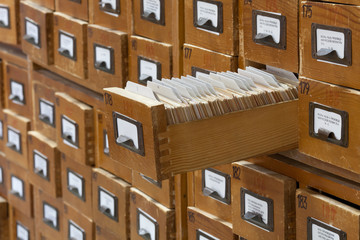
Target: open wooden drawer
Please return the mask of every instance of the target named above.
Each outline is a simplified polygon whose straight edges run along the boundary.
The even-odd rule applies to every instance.
[[[168,125],[166,111],[164,104],[148,98],[132,93],[120,88],[105,88],[104,93],[106,117],[106,121],[112,158],[133,169],[155,180],[164,180],[176,174],[233,162],[251,157],[279,152],[297,147],[298,140],[297,133],[297,109],[298,104],[297,100],[259,107],[253,109],[229,113],[224,115],[207,119],[172,125]]]

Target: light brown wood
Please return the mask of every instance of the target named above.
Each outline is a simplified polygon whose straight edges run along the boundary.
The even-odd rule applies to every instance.
[[[130,235],[129,230],[130,226],[129,221],[129,197],[130,185],[124,181],[116,177],[116,176],[98,168],[93,168],[92,179],[92,185],[93,203],[92,207],[94,219],[94,222],[99,226],[106,231],[110,231],[112,232],[121,239],[128,239]],[[99,197],[99,191],[100,187],[117,198],[117,210],[115,209],[117,217],[117,221],[105,215],[99,211],[100,206]]]
[[[40,47],[34,45],[23,39],[21,41],[22,49],[24,53],[28,54],[31,58],[36,60],[46,65],[53,64],[54,60],[53,50],[53,40],[54,42],[53,33],[53,12],[48,9],[36,4],[29,1],[21,1],[20,6],[20,11],[21,19],[20,17],[21,31],[21,38],[25,37],[25,18],[28,18],[35,22],[39,26],[40,30],[40,34],[39,39],[40,43]]]
[[[297,205],[296,212],[296,220],[297,224],[296,229],[297,234],[296,235],[297,239],[306,239],[308,232],[307,228],[309,221],[308,217],[310,217],[336,228],[346,233],[346,238],[341,238],[339,239],[356,240],[360,238],[360,211],[357,206],[356,208],[352,207],[326,196],[311,190],[305,189],[298,189],[296,192],[297,197],[296,201]]]
[[[88,74],[87,63],[87,22],[66,15],[59,12],[54,12],[54,27],[53,31],[54,39],[54,61],[55,67],[63,71],[67,72],[76,77],[82,79],[86,79]],[[74,50],[75,60],[71,59],[60,54],[58,50],[60,48],[59,37],[59,31],[65,32],[75,37]],[[78,83],[81,84],[81,82]]]
[[[305,90],[303,94],[300,90],[299,101],[299,151],[323,161],[360,175],[360,165],[358,159],[358,144],[360,141],[359,128],[356,123],[360,120],[360,112],[356,106],[356,102],[360,100],[360,91],[358,91],[302,77],[301,80],[302,84],[309,86],[309,91]],[[311,137],[309,133],[310,129],[309,117],[310,113],[309,103],[311,102],[325,105],[331,108],[348,112],[348,119],[349,125],[347,130],[345,127],[344,131],[348,131],[348,146],[345,147],[319,139],[320,138]]]
[[[229,204],[220,201],[210,196],[205,196],[203,192],[203,174],[202,176],[204,170],[199,170],[194,172],[194,189],[195,199],[194,206],[199,209],[207,212],[227,222],[232,223],[232,217],[230,213],[232,209],[231,199]],[[231,164],[222,165],[213,167],[210,169],[214,169],[218,171],[223,175],[228,177],[227,181],[230,181],[230,189],[228,189],[231,197],[231,180],[232,168]]]
[[[21,68],[15,65],[11,64],[6,64],[6,73],[5,88],[5,92],[4,97],[6,102],[6,106],[15,112],[27,118],[32,119],[33,112],[32,109],[32,97],[31,84],[28,77],[28,73],[27,69]],[[21,103],[18,101],[10,99],[12,92],[12,88],[11,83],[12,81],[22,85],[24,101]]]
[[[9,127],[17,130],[20,134],[20,152],[10,148],[11,147],[5,146],[4,152],[8,160],[13,162],[19,165],[25,169],[28,169],[28,138],[27,133],[30,129],[30,120],[17,114],[12,111],[8,109],[3,109],[4,117],[4,143],[7,144],[8,142],[8,131]]]
[[[299,71],[298,23],[299,8],[298,10],[299,3],[298,0],[275,0],[270,2],[265,0],[261,0],[257,1],[239,1],[243,6],[243,30],[240,34],[240,38],[244,40],[244,48],[245,58],[252,61],[284,69],[288,71],[295,72]],[[252,22],[254,10],[267,11],[267,12],[278,13],[286,18],[286,50],[263,45],[255,43],[253,40],[253,26],[257,24]],[[310,37],[310,32],[306,34]]]
[[[6,76],[5,65],[6,62],[14,64],[20,66],[18,67],[27,68],[28,66],[27,55],[25,55],[22,51],[20,47],[2,43],[0,43],[0,56],[3,62],[4,61],[3,65],[3,69],[2,71],[4,75],[4,80]]]
[[[119,162],[117,160],[110,157],[110,145],[109,148],[109,154],[104,153],[104,133],[107,129],[105,123],[105,115],[101,110],[97,110],[95,115],[95,123],[97,128],[96,135],[95,139],[97,143],[96,146],[96,161],[95,166],[103,169],[113,174],[129,183],[132,183],[132,170]]]
[[[323,2],[314,2],[302,1],[300,8],[302,10],[304,5],[311,7],[312,13],[312,18],[300,17],[299,29],[300,58],[301,59],[300,70],[300,75],[317,80],[358,89],[360,89],[360,84],[356,77],[360,72],[360,53],[356,50],[360,44],[360,33],[358,30],[360,26],[359,22],[356,20],[360,15],[360,7],[351,5],[329,3]],[[312,23],[344,28],[351,30],[351,41],[352,49],[350,49],[352,56],[352,65],[346,67],[325,62],[318,61],[312,57],[311,30]]]
[[[69,0],[65,1],[61,0],[55,0],[55,5],[56,11],[61,12],[70,16],[80,19],[84,21],[88,21],[89,19],[89,13],[88,4],[89,6],[88,0],[79,0],[81,1],[74,0],[76,1]]]
[[[233,162],[241,159],[293,149],[297,147],[297,101],[286,102],[228,114],[218,117],[181,124],[167,126],[164,105],[121,89],[109,88],[105,89],[108,98],[113,100],[105,106],[106,112],[107,129],[114,129],[112,113],[115,111],[142,123],[144,141],[145,157],[116,144],[113,132],[109,132],[109,143],[112,150],[111,154],[125,165],[150,177],[155,180],[166,179],[176,174]]]
[[[6,145],[5,138],[5,125],[3,109],[0,109],[0,119],[2,134],[0,138],[0,152],[4,152],[5,150]]]
[[[156,221],[158,230],[158,239],[169,239],[167,240],[175,239],[175,214],[174,210],[169,209],[155,201],[151,198],[135,188],[130,188],[130,222],[132,223],[130,227],[131,239],[138,240],[144,239],[138,233],[138,228],[136,223],[138,222],[138,211],[139,209],[150,216]]]
[[[194,172],[188,172],[187,175],[187,190],[188,202],[188,206],[195,206],[195,181]]]
[[[96,226],[96,240],[110,240],[108,239],[116,240],[120,240],[122,239],[118,236],[109,231],[106,230],[106,229],[99,227],[101,226]]]
[[[294,160],[280,155],[273,155],[271,156],[267,156],[255,158],[247,159],[251,162],[264,167],[271,170],[292,178],[296,180],[303,185],[315,188],[333,195],[358,205],[360,205],[360,201],[359,194],[360,189],[359,184],[345,179],[315,168],[311,166],[303,164],[299,161]]]
[[[23,168],[12,162],[8,161],[7,173],[6,186],[8,190],[8,194],[7,199],[10,205],[15,206],[20,211],[28,217],[31,218],[34,216],[34,211],[33,186],[29,183],[28,178],[28,170]],[[23,181],[23,189],[24,195],[23,193],[24,198],[22,199],[15,195],[11,193],[12,188],[11,187],[11,176],[13,176]]]
[[[188,239],[193,240],[200,239],[197,237],[197,233],[200,229],[202,233],[209,234],[213,237],[220,239],[229,240],[234,240],[238,239],[233,233],[233,228],[231,223],[218,218],[218,217],[194,207],[188,207],[187,213],[188,223]]]
[[[79,211],[77,210],[71,205],[67,203],[64,203],[64,213],[63,230],[64,228],[63,235],[63,239],[68,239],[70,235],[69,231],[69,225],[70,221],[78,227],[80,227],[83,231],[86,238],[86,240],[95,240],[95,226],[94,221],[90,218],[84,215]]]
[[[0,0],[0,4],[7,7],[8,8],[9,20],[9,27],[7,28],[3,28],[5,27],[0,28],[1,42],[14,45],[17,45],[21,43],[20,34],[19,10],[20,1],[18,0],[14,1],[8,0]]]
[[[2,152],[0,152],[0,167],[2,175],[2,183],[0,183],[0,196],[6,199],[7,199],[8,190],[8,186],[10,186],[6,183],[8,182],[10,178],[8,176],[8,170],[7,172],[8,166],[8,161],[6,158],[5,154]]]
[[[27,228],[29,235],[29,239],[35,239],[35,223],[33,218],[30,218],[25,215],[18,210],[17,211],[16,206],[9,206],[9,211],[10,219],[9,217],[10,223],[9,221],[10,233],[10,238],[0,238],[3,239],[9,239],[14,240],[18,239],[17,236],[17,223],[21,224],[23,227]],[[0,236],[2,236],[1,233]]]
[[[94,112],[93,108],[71,97],[67,93],[55,93],[56,103],[57,108],[56,111],[56,115],[57,141],[58,147],[61,152],[75,160],[87,165],[94,165],[95,161],[94,130]],[[77,124],[76,140],[72,141],[78,141],[77,146],[70,146],[64,142],[66,141],[62,136],[62,117],[66,116]]]
[[[173,50],[173,46],[169,44],[165,43],[158,42],[153,40],[137,36],[131,36],[129,44],[130,44],[129,51],[129,80],[134,82],[138,82],[139,74],[138,57],[143,57],[149,60],[161,63],[161,78],[171,78],[173,75],[173,67],[176,63],[172,63]]]
[[[235,0],[221,0],[222,5],[223,23],[223,32],[218,35],[210,32],[199,29],[194,26],[194,2],[197,3],[197,1],[185,0],[185,43],[191,44],[218,52],[234,56],[239,56],[239,36],[238,5],[239,1]],[[218,24],[220,25],[220,20]]]
[[[49,139],[38,132],[34,131],[28,131],[28,140],[29,172],[29,182],[35,186],[41,189],[49,195],[55,198],[62,196],[61,181],[61,166],[60,151],[58,150],[56,142]],[[34,157],[35,153],[37,154],[41,154],[46,157],[47,163],[47,170],[46,178],[44,178],[44,175],[40,175],[36,173],[35,162]]]
[[[9,207],[8,203],[5,198],[0,197],[0,239],[9,239],[9,234],[11,226],[10,217],[10,209],[9,211],[10,205]]]
[[[49,9],[55,11],[55,0],[32,0],[32,2],[33,2],[44,7]]]
[[[63,201],[68,204],[75,208],[79,211],[84,215],[91,219],[93,218],[92,209],[92,168],[77,161],[68,156],[63,155],[62,153],[61,158],[61,167],[62,195]],[[81,198],[70,191],[72,189],[68,186],[71,186],[68,180],[68,172],[70,171],[75,175],[83,179],[83,184],[84,186],[82,190],[83,194],[82,194]]]
[[[295,239],[295,201],[296,181],[288,177],[264,168],[245,161],[241,161],[232,164],[233,168],[232,189],[232,213],[233,231],[240,236],[250,240],[252,238],[257,239]],[[272,206],[268,204],[268,209],[273,209],[273,231],[264,230],[242,218],[241,210],[241,205],[243,200],[241,196],[241,189],[249,190],[250,192],[273,201]],[[269,213],[268,218],[268,223],[271,224],[271,216]]]
[[[175,220],[176,238],[177,240],[184,239],[182,240],[187,240],[188,238],[187,214],[187,209],[188,203],[187,196],[188,198],[187,191],[187,175],[186,173],[184,174],[179,174],[175,176],[174,175],[175,185]]]
[[[128,39],[127,34],[123,32],[117,31],[95,25],[88,25],[88,56],[89,78],[89,83],[95,86],[97,92],[102,92],[102,89],[106,87],[124,87],[128,79]],[[112,62],[112,68],[113,74],[102,70],[95,67],[95,44],[99,45],[103,47],[111,47],[112,49],[113,58],[110,58]]]
[[[63,238],[62,234],[64,230],[63,226],[64,218],[64,208],[62,198],[54,198],[49,196],[45,192],[38,188],[34,188],[35,212],[35,219],[36,229],[37,233],[36,233],[38,240],[62,240]],[[46,204],[53,208],[57,210],[57,219],[58,229],[53,228],[44,222],[44,204]]]
[[[239,66],[238,61],[238,57],[236,57],[216,52],[203,48],[188,44],[184,44],[183,51],[183,68],[184,66],[183,75],[193,75],[193,68],[197,68],[208,71],[213,71],[218,72],[225,71],[230,71],[237,72],[238,66]]]

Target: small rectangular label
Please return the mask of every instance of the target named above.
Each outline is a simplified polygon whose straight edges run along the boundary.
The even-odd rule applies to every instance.
[[[318,28],[316,31],[317,39],[317,52],[318,52],[322,49],[324,49],[335,50],[337,54],[340,59],[343,59],[345,55],[345,36],[343,32],[340,32],[322,29]]]
[[[200,229],[197,229],[196,232],[196,239],[199,240],[219,240],[221,239],[217,238],[210,234]]]
[[[340,114],[333,112],[327,111],[323,109],[317,108],[315,108],[314,113],[314,132],[318,134],[320,128],[321,129],[322,128],[327,130],[330,132],[332,132],[337,140],[341,140],[342,132],[342,118]]]
[[[85,240],[85,234],[84,230],[77,225],[71,221],[69,221],[69,239],[72,240]]]
[[[109,153],[109,144],[108,135],[106,130],[104,130],[104,140],[103,138],[104,143],[104,147],[103,152],[108,155]]]
[[[67,175],[68,185],[68,189],[74,194],[78,197],[83,199],[84,197],[83,192],[84,184],[84,180],[82,176],[77,173],[74,172],[69,169],[67,171],[68,177]]]
[[[154,14],[156,20],[159,21],[161,17],[161,1],[159,0],[143,0],[143,8],[144,14],[149,15],[152,13]]]
[[[118,221],[117,210],[117,197],[108,191],[101,187],[99,187],[98,190],[98,195],[99,193],[98,199],[99,209],[102,213],[116,221]]]
[[[76,49],[76,39],[72,34],[66,33],[62,31],[59,31],[59,48],[58,50],[60,54],[71,59],[76,60],[76,53],[75,55]]]
[[[343,231],[342,230],[313,218],[309,217],[307,219],[307,230],[308,240],[346,240],[347,238],[347,234]]]
[[[262,218],[262,221],[266,224],[268,224],[268,206],[267,202],[264,201],[256,198],[248,194],[245,194],[245,212],[250,212],[260,214]]]
[[[231,179],[231,176],[215,169],[211,168],[207,168],[207,169],[202,170],[202,189],[203,193],[205,196],[209,196],[213,198],[226,204],[230,204],[231,200],[231,187],[230,183]]]
[[[34,169],[35,173],[39,175],[44,178],[48,179],[48,162],[47,157],[40,153],[39,151],[35,150],[34,151],[33,155],[34,159]]]
[[[223,32],[223,7],[222,2],[219,1],[207,0],[198,1],[200,0],[194,0],[193,12],[194,16],[194,26],[201,30],[207,31],[214,34],[218,35]]]
[[[158,71],[157,70],[157,65],[154,63],[143,59],[141,60],[140,61],[140,80],[151,77],[151,80],[156,79],[158,79],[158,74],[157,76]]]
[[[0,184],[3,184],[3,169],[4,168],[0,167]]]
[[[101,10],[104,11],[104,12],[114,16],[118,16],[119,13],[120,15],[120,5],[119,0],[100,0],[99,5]]]
[[[40,47],[40,30],[39,25],[32,20],[28,18],[25,18],[25,40],[26,40],[36,46]]]
[[[8,146],[15,151],[21,153],[21,135],[19,131],[15,129],[8,127]]]
[[[20,179],[14,176],[11,176],[11,192],[21,198],[24,199],[24,184],[23,180]]]
[[[30,240],[29,235],[29,231],[28,229],[18,222],[17,221],[16,230],[16,234],[17,240]]]
[[[55,109],[54,104],[44,99],[39,99],[39,110],[40,114],[39,116],[40,120],[45,122],[50,125],[54,126],[55,124],[54,120],[55,116]]]
[[[6,6],[0,5],[0,27],[4,28],[8,28],[10,27],[9,12],[9,8]]]
[[[43,208],[43,216],[45,223],[49,225],[49,226],[58,230],[59,230],[58,223],[58,213],[57,209],[51,206],[46,203],[44,203]]]
[[[114,56],[114,52],[113,48],[109,47],[106,47],[98,44],[94,44],[94,64],[95,68],[109,73],[114,74],[114,59],[113,61]]]
[[[256,20],[257,28],[257,34],[262,34],[271,35],[273,38],[274,42],[278,44],[280,41],[280,35],[281,31],[280,20],[275,18],[270,17],[261,15],[257,15],[257,22]]]
[[[212,26],[216,28],[218,25],[218,7],[216,4],[212,4],[207,2],[201,1],[197,1],[197,19],[198,21],[209,20],[211,21]]]
[[[0,139],[3,139],[4,135],[2,134],[4,134],[3,129],[3,122],[4,121],[0,120]]]
[[[10,98],[14,103],[19,104],[25,104],[24,87],[24,85],[20,83],[13,80],[11,80],[10,83],[10,91],[11,93]]]
[[[148,214],[142,210],[138,208],[137,210],[138,230],[138,235],[146,239],[157,240],[158,238],[158,225],[157,221]]]
[[[225,177],[215,173],[216,172],[210,171],[207,169],[205,169],[205,187],[206,187],[213,190],[217,192],[221,198],[225,198],[226,192],[226,179]]]
[[[71,145],[69,146],[73,145],[76,147],[78,147],[78,140],[77,127],[77,123],[71,119],[66,116],[62,115],[61,119],[61,123],[62,137],[63,138],[65,143],[70,143]]]

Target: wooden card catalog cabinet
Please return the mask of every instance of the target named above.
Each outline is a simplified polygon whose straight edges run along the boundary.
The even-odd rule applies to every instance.
[[[252,61],[280,68],[293,72],[298,72],[299,68],[298,27],[298,7],[299,3],[298,0],[280,0],[272,1],[271,4],[265,0],[260,0],[256,1],[241,1],[243,12],[243,31],[245,58]]]
[[[3,109],[4,117],[4,140],[6,144],[5,149],[5,153],[8,160],[12,161],[26,169],[28,169],[28,138],[27,134],[30,129],[30,120],[19,115],[15,113],[8,109]]]
[[[5,154],[2,152],[0,152],[0,196],[6,198],[7,198],[8,190],[7,182],[9,178],[7,169],[8,167],[8,161],[6,158]]]
[[[74,18],[59,12],[55,12],[54,15],[54,61],[55,67],[72,75],[78,78],[85,79],[87,78],[87,22]]]
[[[35,209],[35,220],[37,231],[37,236],[41,239],[52,240],[50,239],[59,240],[63,239],[63,220],[64,222],[63,213],[64,210],[62,198],[54,198],[47,195],[45,191],[36,188],[34,189]]]
[[[359,121],[360,112],[354,103],[360,100],[360,92],[356,90],[346,88],[302,77],[301,80],[299,102],[299,150],[304,153],[320,160],[350,171],[359,174],[360,170],[357,147],[360,140],[359,131],[356,123]]]
[[[246,239],[295,239],[295,202],[294,200],[296,188],[296,181],[290,178],[245,161],[241,161],[232,164],[233,169],[232,188],[232,212],[233,232]]]
[[[30,217],[27,216],[17,209],[17,206],[11,206],[10,208],[9,206],[10,224],[10,239],[32,240],[35,239],[35,226],[34,219]],[[0,237],[2,236],[0,233]],[[6,239],[8,238],[3,238]]]
[[[62,192],[63,200],[68,203],[75,208],[79,210],[83,214],[90,218],[93,216],[92,209],[92,169],[91,167],[72,159],[70,156],[66,156],[65,154],[61,154],[61,170]]]
[[[93,165],[95,161],[94,158],[94,129],[93,108],[71,97],[65,93],[56,93],[56,105],[57,109],[56,114],[57,142],[60,151],[75,160],[88,165]]]
[[[297,205],[296,212],[296,239],[306,239],[313,240],[317,239],[342,240],[355,240],[360,238],[360,212],[359,208],[350,206],[314,191],[306,189],[298,189],[296,192],[296,201]]]
[[[300,33],[299,31],[300,41],[301,67],[300,72],[302,76],[343,86],[360,89],[360,84],[356,77],[360,72],[360,53],[355,50],[360,43],[358,31],[360,24],[357,20],[360,15],[360,7],[352,5],[336,4],[325,2],[315,2],[301,1],[301,7],[303,15],[300,19]]]
[[[234,56],[239,56],[239,40],[238,1],[234,0],[221,0],[217,1],[211,0],[196,0],[194,1],[185,1],[185,42],[194,45],[198,46],[218,52]]]
[[[216,240],[220,239],[229,240],[238,240],[239,238],[233,234],[232,224],[223,220],[219,219],[218,217],[201,210],[195,207],[188,207],[187,211],[188,219],[188,240]]]
[[[88,56],[89,78],[90,84],[94,85],[97,92],[101,93],[103,88],[111,86],[115,86],[124,87],[128,78],[128,47],[127,34],[123,32],[112,30],[95,25],[88,25]]]
[[[29,55],[32,60],[39,62],[46,65],[50,65],[53,64],[53,12],[50,10],[39,5],[33,3],[29,1],[22,1],[20,4],[20,13],[21,17],[20,21],[21,27],[21,35],[22,39],[21,43],[23,52]]]
[[[95,227],[94,223],[92,219],[84,215],[70,204],[66,203],[64,203],[64,223],[63,221],[64,230],[63,239],[78,240],[95,240]]]
[[[194,172],[194,192],[195,204],[194,206],[201,210],[205,211],[218,217],[230,223],[232,222],[232,216],[228,213],[232,211],[231,196],[231,181],[232,167],[230,163],[225,165],[217,166],[212,168],[208,168],[200,170]]]
[[[88,7],[89,3],[88,4],[89,0],[55,0],[56,10],[56,11],[61,12],[68,15],[78,19],[80,19],[84,21],[88,21],[89,19],[89,15],[88,17],[89,11]]]
[[[20,34],[20,26],[18,22],[19,14],[19,2],[21,1],[15,0],[17,1],[7,0],[4,0],[0,1],[0,28],[1,42],[13,45],[17,45],[21,43]]]
[[[127,166],[157,181],[166,179],[176,174],[232,162],[240,159],[282,150],[291,149],[297,145],[297,101],[288,102],[232,113],[218,117],[181,124],[167,125],[166,112],[164,105],[151,99],[134,94],[119,88],[106,88],[105,93],[105,102],[106,120],[109,138],[110,156]],[[255,136],[261,136],[261,143]],[[227,132],[232,134],[225,135],[220,133]],[[206,135],[208,141],[203,140]],[[222,155],[220,159],[217,154]]]
[[[108,240],[110,239],[115,240],[119,240],[123,239],[119,236],[110,231],[103,228],[97,225],[96,228],[96,240]]]
[[[183,57],[183,75],[191,75],[195,77],[198,72],[208,74],[213,71],[216,72],[227,71],[231,71],[236,72],[239,66],[238,61],[238,57],[223,54],[202,48],[192,45],[184,44]]]
[[[149,239],[155,240],[164,239],[173,239],[175,234],[175,211],[167,208],[155,201],[151,198],[135,188],[131,188],[130,193],[130,222],[135,223],[130,225],[131,238],[136,240]]]
[[[129,238],[128,227],[129,229],[129,219],[128,210],[130,185],[124,181],[109,173],[99,168],[93,168],[92,184],[93,204],[92,208],[93,212],[94,220],[96,224],[120,237],[121,239],[125,239]]]
[[[146,82],[155,79],[168,78],[172,78],[172,53],[173,49],[171,45],[136,36],[131,36],[130,41],[131,41],[130,54],[130,80],[139,83],[146,85]]]
[[[27,69],[22,68],[12,64],[6,64],[6,65],[5,98],[7,103],[7,107],[17,113],[32,120],[32,94],[30,82],[28,77],[28,73]]]
[[[12,162],[8,162],[8,168],[6,169],[7,173],[7,177],[6,181],[8,192],[8,198],[9,204],[16,207],[16,208],[28,217],[31,218],[34,216],[33,205],[33,189],[32,185],[28,182],[28,170],[25,169]]]
[[[28,134],[28,140],[29,144],[28,148],[29,164],[29,179],[32,184],[45,191],[52,197],[61,197],[61,168],[60,151],[58,150],[56,142],[52,141],[41,134],[35,131],[29,131]]]

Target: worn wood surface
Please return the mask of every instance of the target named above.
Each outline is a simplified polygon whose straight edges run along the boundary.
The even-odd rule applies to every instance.
[[[53,33],[53,11],[50,10],[44,7],[42,7],[29,1],[21,1],[20,6],[20,11],[21,19],[20,17],[21,31],[21,39],[25,34],[25,17],[29,18],[38,24],[40,28],[40,39],[39,37],[40,44],[40,48],[24,40],[21,41],[22,49],[24,53],[28,54],[31,58],[36,60],[46,65],[53,64],[54,60],[54,51],[53,40],[54,42]]]
[[[28,169],[28,144],[27,133],[30,129],[30,120],[27,118],[21,116],[8,109],[3,109],[4,117],[4,143],[7,144],[8,142],[8,127],[11,127],[19,131],[21,136],[21,145],[20,147],[21,151],[20,153],[6,146],[4,152],[8,160],[13,162],[19,165],[25,169]]]
[[[5,125],[3,109],[0,109],[0,121],[2,124],[1,131],[2,129],[2,137],[0,137],[0,152],[4,153],[6,147],[5,136]]]
[[[112,174],[99,168],[93,168],[92,175],[92,190],[93,206],[92,204],[93,216],[94,222],[103,229],[113,232],[114,234],[122,239],[128,239],[129,237],[129,197],[130,185],[124,181]],[[112,194],[117,197],[117,210],[118,222],[110,218],[99,211],[99,187],[101,187]]]
[[[240,161],[232,164],[233,168],[232,189],[232,213],[233,231],[240,236],[249,239],[282,239],[286,240],[291,239],[295,239],[295,202],[296,180],[248,162],[244,161]],[[267,231],[256,226],[242,219],[241,214],[241,187],[266,198],[272,199],[273,203],[273,212],[274,216],[273,225],[273,231]],[[271,217],[268,216],[269,222]]]
[[[94,123],[94,112],[93,108],[73,98],[65,93],[60,93],[55,93],[57,111],[56,112],[56,124],[57,134],[56,141],[58,145],[59,150],[66,155],[70,156],[71,158],[84,164],[91,165],[95,164],[95,146],[94,140],[95,136]],[[78,129],[77,134],[78,146],[74,147],[70,146],[64,142],[62,135],[62,120],[61,122],[62,116],[66,116],[72,120],[77,124]]]
[[[10,211],[9,209],[10,207],[6,199],[1,197],[0,198],[0,239],[9,239],[9,235],[11,226],[11,222]]]
[[[78,78],[82,79],[86,79],[88,74],[87,57],[87,22],[74,18],[59,12],[54,12],[54,25],[53,29],[54,43],[54,61],[55,67],[72,75]],[[74,54],[76,54],[76,60],[71,59],[60,54],[58,50],[60,46],[59,41],[59,31],[63,31],[74,36],[76,38],[75,45]],[[82,82],[77,82],[80,84]]]
[[[187,218],[187,214],[186,210],[188,205],[187,194],[187,175],[186,173],[184,174],[179,174],[175,176],[174,175],[175,185],[175,220],[176,238],[177,240],[184,239],[182,240],[187,240],[188,234]]]
[[[346,238],[342,238],[340,239],[355,240],[360,239],[360,211],[358,207],[354,208],[331,198],[311,190],[305,189],[298,189],[296,192],[297,197],[296,219],[297,225],[296,230],[297,234],[296,235],[297,239],[306,239],[308,231],[307,229],[308,221],[308,217],[314,218],[319,221],[346,232]]]
[[[357,78],[360,73],[360,52],[356,50],[360,44],[360,24],[357,20],[360,15],[360,7],[351,5],[328,3],[324,2],[302,1],[300,8],[302,10],[304,5],[311,6],[312,12],[312,18],[300,17],[299,30],[300,28],[299,37],[301,66],[300,75],[306,77],[339,85],[360,89],[360,83]],[[320,24],[349,29],[351,30],[351,41],[352,49],[350,50],[352,54],[352,62],[351,66],[346,67],[325,62],[318,61],[312,57],[311,42],[311,29],[312,23]]]
[[[94,85],[97,92],[102,92],[102,89],[106,87],[125,87],[126,83],[128,79],[128,37],[126,33],[109,29],[95,25],[88,25],[88,54],[89,84]],[[113,50],[113,73],[109,73],[95,68],[95,49],[94,44],[96,44],[107,47],[111,47]]]
[[[65,156],[63,153],[61,156],[61,167],[62,195],[63,201],[69,204],[74,207],[78,210],[83,214],[90,218],[94,217],[93,216],[92,209],[92,167],[83,164],[71,158],[71,156]],[[84,188],[83,190],[84,200],[75,195],[69,191],[68,186],[67,174],[68,170],[69,170],[82,177],[84,181]]]
[[[38,239],[45,240],[62,240],[63,238],[62,234],[64,231],[64,204],[61,198],[53,198],[47,194],[42,190],[38,188],[34,187],[34,198],[35,216],[36,234]],[[58,215],[57,221],[59,230],[55,229],[48,225],[44,221],[44,202],[57,210],[57,217]]]
[[[304,186],[309,186],[346,200],[355,204],[360,205],[360,196],[359,194],[360,188],[359,184],[321,170],[315,168],[309,165],[304,164],[297,160],[295,160],[279,155],[274,155],[268,156],[248,159],[249,161],[266,168],[297,180],[301,184]]]
[[[63,239],[68,239],[70,235],[69,234],[69,221],[71,221],[74,223],[84,231],[84,234],[86,238],[86,240],[95,240],[95,224],[93,220],[87,216],[83,215],[80,211],[75,208],[70,204],[66,203],[64,203],[64,218],[63,227],[64,231],[63,232]]]
[[[5,62],[10,63],[11,63],[19,66],[23,68],[27,68],[28,66],[27,55],[24,54],[21,49],[16,46],[11,45],[2,43],[0,43],[0,56],[3,62],[3,68],[4,80],[6,76]]]
[[[138,216],[137,212],[139,208],[144,212],[149,215],[157,222],[158,232],[158,239],[166,239],[171,240],[176,238],[175,227],[175,211],[167,208],[146,195],[142,192],[135,188],[130,188],[130,222],[131,224],[130,229],[131,235],[131,239],[138,240],[144,239],[138,234],[137,221]]]
[[[35,186],[41,189],[54,198],[62,196],[61,181],[61,166],[60,151],[58,150],[56,142],[53,141],[36,131],[28,131],[28,141],[29,171],[29,182]],[[47,171],[47,175],[49,179],[45,179],[37,174],[35,173],[34,160],[34,151],[40,152],[42,154],[47,157],[47,162],[48,166]]]
[[[117,240],[121,240],[120,236],[118,236],[112,233],[112,232],[105,229],[97,225],[96,228],[96,240],[110,240],[108,239]]]
[[[299,72],[299,63],[298,30],[299,0],[274,0],[272,1],[262,0],[256,1],[239,1],[243,6],[243,32],[240,34],[244,41],[245,58],[253,61],[287,70],[293,72]],[[253,31],[252,26],[257,24],[252,22],[253,14],[253,10],[257,10],[278,13],[286,17],[286,48],[285,50],[262,45],[255,43],[252,38]],[[310,37],[310,33],[308,33],[308,37]]]
[[[28,217],[30,218],[34,217],[34,210],[33,187],[29,182],[28,174],[28,170],[23,168],[12,162],[8,161],[8,165],[6,170],[7,172],[6,186],[8,190],[8,194],[7,199],[10,205],[15,206],[20,211]],[[10,192],[12,188],[11,187],[11,177],[12,175],[20,179],[24,182],[24,199],[22,199],[18,197],[11,193]]]
[[[0,183],[0,196],[6,199],[7,199],[8,190],[8,186],[10,186],[6,183],[8,182],[10,178],[8,176],[8,170],[7,172],[8,166],[8,161],[6,158],[5,154],[2,152],[0,152],[0,166],[2,173],[2,183]]]
[[[195,206],[195,179],[194,172],[188,172],[187,175],[187,190],[188,202],[188,206]]]
[[[78,19],[80,19],[84,21],[89,21],[89,0],[73,1],[72,1],[55,0],[55,5],[56,11],[61,12],[68,15]]]
[[[197,231],[200,230],[218,239],[231,240],[236,240],[239,238],[233,234],[233,227],[231,223],[218,218],[218,217],[211,214],[205,211],[203,211],[195,207],[188,207],[187,213],[188,225],[188,240],[195,240],[199,239],[197,236]]]
[[[184,44],[183,51],[183,68],[184,66],[183,75],[192,75],[192,68],[194,67],[209,71],[214,71],[218,72],[225,71],[230,71],[237,72],[238,67],[239,65],[238,61],[238,57],[233,56],[220,53],[216,52],[203,48],[188,44]]]
[[[0,3],[1,4],[7,7],[8,7],[9,15],[9,28],[0,28],[1,42],[14,45],[18,45],[21,43],[20,32],[19,12],[20,2],[19,0],[14,0],[16,1],[10,0],[1,0]]]
[[[44,7],[49,9],[55,11],[55,0],[32,0],[32,2],[33,2]]]
[[[199,29],[194,26],[194,16],[193,4],[198,1],[185,0],[185,43],[186,43],[198,46],[218,52],[234,56],[239,56],[239,23],[238,19],[239,15],[238,10],[238,5],[239,1],[235,0],[221,0],[223,12],[223,32],[218,35],[210,32]]]
[[[9,221],[10,233],[10,238],[0,238],[6,240],[7,239],[16,240],[17,238],[17,233],[16,229],[17,221],[29,230],[29,239],[35,239],[35,223],[33,218],[30,218],[22,213],[18,210],[17,210],[16,206],[9,206],[9,211],[10,219],[9,217],[10,223]],[[1,232],[0,235],[1,237]]]
[[[194,206],[199,209],[207,212],[227,222],[232,223],[232,218],[231,214],[229,214],[232,210],[232,203],[227,204],[211,197],[212,196],[205,196],[203,193],[203,176],[202,174],[203,170],[199,170],[194,172],[194,196],[195,200],[194,202]],[[229,191],[231,195],[231,180],[232,168],[231,164],[226,164],[224,165],[216,166],[211,168],[219,171],[223,174],[229,175],[230,186]]]
[[[309,86],[309,91],[300,91],[299,102],[299,151],[323,161],[360,175],[359,152],[358,146],[360,142],[360,128],[356,123],[360,121],[360,111],[355,104],[360,100],[360,91],[358,91],[302,77],[301,80],[302,84]],[[348,112],[348,120],[349,124],[348,129],[344,129],[344,131],[348,131],[348,147],[345,147],[315,138],[310,136],[309,132],[310,128],[309,117],[310,112],[309,107],[309,102],[312,102],[325,105],[332,108]]]

